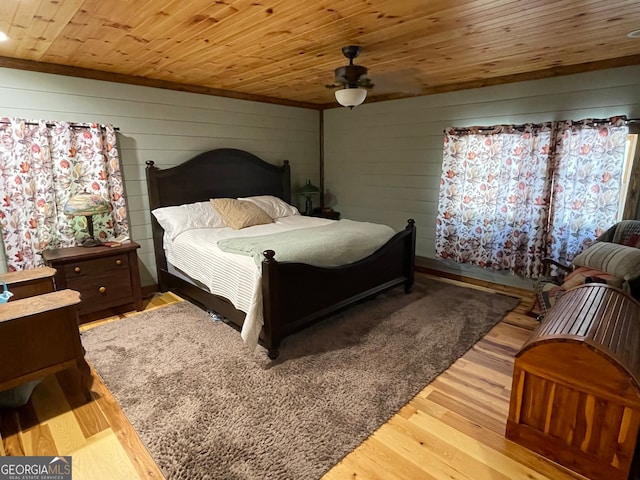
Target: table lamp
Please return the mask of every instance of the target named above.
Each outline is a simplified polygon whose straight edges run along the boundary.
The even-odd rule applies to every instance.
[[[306,184],[302,188],[299,193],[306,198],[305,207],[305,215],[311,215],[313,208],[313,197],[319,194],[320,190],[319,188],[311,184],[309,179]]]
[[[64,213],[68,215],[79,216],[85,216],[86,218],[89,237],[81,243],[82,247],[92,247],[101,245],[101,242],[94,238],[94,233],[92,216],[100,214],[108,213],[110,209],[108,201],[99,195],[93,194],[86,192],[82,192],[71,197],[66,204],[64,208]]]

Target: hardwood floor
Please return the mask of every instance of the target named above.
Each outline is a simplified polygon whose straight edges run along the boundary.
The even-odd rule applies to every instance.
[[[384,425],[325,475],[324,480],[353,479],[462,480],[579,479],[583,478],[505,439],[504,434],[509,403],[513,357],[538,322],[526,315],[533,301],[533,293],[525,293],[518,308],[510,313],[477,344],[414,398]],[[28,404],[18,409],[0,409],[0,453],[10,455],[73,455],[73,480],[144,479],[164,478],[102,381],[93,371],[93,402],[84,402],[73,373],[65,372],[46,378],[35,390]],[[154,297],[145,309],[160,308],[181,299],[169,293]],[[107,317],[82,326],[83,330],[132,315],[135,311]],[[522,291],[499,288],[507,293],[523,295]],[[488,286],[467,286],[491,290]]]

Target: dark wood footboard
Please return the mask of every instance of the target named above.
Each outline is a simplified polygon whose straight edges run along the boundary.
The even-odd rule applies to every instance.
[[[264,324],[261,339],[270,356],[274,359],[282,339],[314,322],[355,303],[400,285],[404,285],[405,291],[410,292],[414,281],[415,245],[416,232],[414,220],[410,219],[406,228],[394,236],[382,247],[369,257],[345,266],[329,268],[322,268],[300,263],[277,263],[277,254],[271,250],[265,251],[265,259],[262,264],[263,276],[263,300]]]

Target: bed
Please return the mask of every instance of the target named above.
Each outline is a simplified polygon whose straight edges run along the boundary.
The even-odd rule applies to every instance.
[[[282,339],[313,323],[353,304],[392,288],[401,286],[410,293],[414,280],[415,246],[416,233],[414,221],[410,219],[403,230],[392,235],[387,242],[367,257],[346,265],[323,267],[288,261],[278,262],[278,253],[267,248],[259,265],[262,325],[257,342],[266,349],[269,357],[276,359]],[[290,169],[288,161],[284,161],[282,166],[273,165],[246,151],[225,148],[204,152],[177,166],[160,170],[153,161],[147,161],[146,171],[150,211],[165,207],[185,205],[208,201],[214,198],[239,198],[257,196],[273,196],[291,204]],[[151,215],[158,284],[160,291],[170,290],[203,308],[214,311],[225,318],[226,322],[241,331],[248,314],[223,295],[215,294],[201,282],[190,277],[188,272],[175,269],[168,260],[164,245],[165,231],[155,217]]]

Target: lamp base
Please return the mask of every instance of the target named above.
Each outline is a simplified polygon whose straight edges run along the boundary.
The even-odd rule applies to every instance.
[[[310,215],[312,214],[313,206],[311,197],[307,196],[306,195],[305,210],[305,215]]]
[[[99,241],[92,238],[89,238],[84,241],[81,244],[82,247],[95,247],[103,245],[101,244],[103,243]]]
[[[81,245],[83,247],[94,247],[102,245],[102,242],[94,238],[94,230],[93,226],[92,215],[86,215],[87,226],[89,235],[90,237],[83,241]]]

